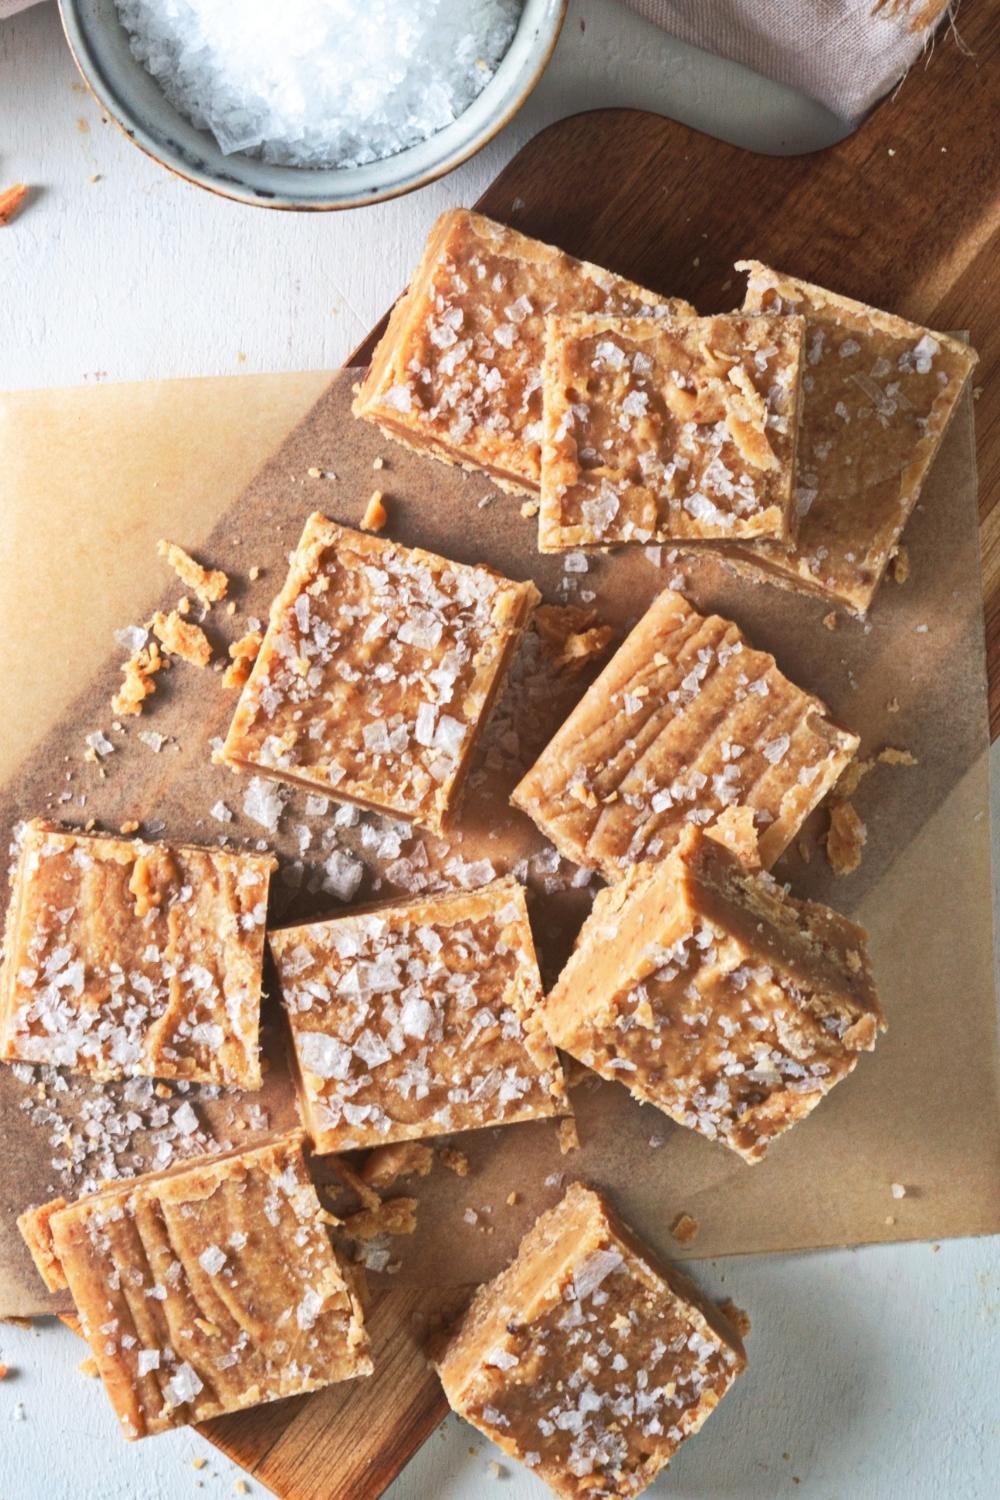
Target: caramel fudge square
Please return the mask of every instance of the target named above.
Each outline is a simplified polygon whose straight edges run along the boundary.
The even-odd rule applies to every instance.
[[[440,833],[458,799],[476,741],[499,690],[519,637],[540,595],[531,582],[515,583],[480,565],[464,565],[383,538],[346,529],[315,513],[307,522],[283,589],[272,604],[265,638],[240,699],[224,745],[223,758],[234,768],[254,771],[359,806],[400,816]]]
[[[703,318],[630,319],[555,317],[547,319],[539,544],[543,552],[627,542],[768,537],[791,540],[796,522],[793,487],[804,320],[795,317],[734,315]]]
[[[677,1269],[658,1263],[595,1191],[574,1182],[556,1207],[543,1214],[524,1238],[512,1265],[480,1290],[436,1365],[451,1407],[513,1457],[523,1462],[564,1500],[637,1496],[665,1467],[684,1439],[697,1432],[747,1364],[740,1337],[728,1321]]]
[[[541,987],[523,888],[507,878],[473,891],[452,892],[269,933],[269,941],[289,1018],[302,1117],[318,1152],[342,1151],[570,1112],[558,1058],[540,1020]]]
[[[711,835],[691,827],[665,861],[644,863],[599,894],[574,952],[546,1002],[543,1019],[555,1044],[606,1078],[622,1082],[638,1100],[655,1105],[676,1122],[726,1144],[751,1164],[761,1160],[772,1140],[808,1114],[855,1065],[861,1052],[871,1050],[885,1023],[871,973],[864,930],[823,905],[794,898],[767,873],[752,870]]]
[[[435,224],[408,290],[396,305],[352,408],[355,415],[376,422],[389,437],[444,461],[484,471],[503,488],[538,493],[542,434],[542,371],[546,314],[557,313],[654,316],[692,311],[682,300],[661,298],[630,281],[462,208],[445,213]]]
[[[527,813],[565,857],[614,879],[638,860],[665,857],[688,824],[710,825],[728,808],[752,809],[764,866],[772,865],[854,756],[858,737],[832,724],[824,704],[783,677],[772,656],[752,648],[736,625],[718,616],[700,616],[678,592],[667,589],[659,595],[511,795],[513,803]]]
[[[18,1224],[50,1288],[68,1286],[124,1435],[131,1440],[372,1372],[362,1309],[348,1273],[333,1250],[318,1197],[306,1169],[299,1131],[255,1148],[212,1157],[107,1187],[69,1206],[49,1205],[23,1215]]]
[[[977,362],[977,354],[962,342],[750,261],[737,264],[750,275],[743,311],[752,314],[789,314],[806,319],[806,350],[797,469],[798,536],[793,546],[765,540],[748,547],[731,542],[723,547],[737,568],[785,585],[822,595],[860,615],[867,612],[912,512],[957,403]]]
[[[262,1085],[258,1048],[261,978],[269,878],[277,863],[272,856],[75,832],[36,819],[23,827],[13,872],[0,983],[0,1059],[58,1066],[108,1079],[142,1075],[256,1089]]]

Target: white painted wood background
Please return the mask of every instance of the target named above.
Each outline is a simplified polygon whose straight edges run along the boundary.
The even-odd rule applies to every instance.
[[[44,4],[0,25],[0,186],[22,178],[39,186],[39,196],[13,232],[0,232],[0,385],[7,387],[336,366],[403,286],[432,218],[446,205],[473,200],[522,143],[547,122],[599,104],[647,106],[728,139],[775,153],[812,149],[837,139],[840,127],[823,109],[792,93],[669,39],[609,0],[575,0],[550,71],[525,110],[487,150],[448,179],[412,197],[342,215],[286,216],[241,208],[180,183],[128,145],[80,90],[52,5]],[[991,1500],[1000,1496],[1000,1240],[983,1240],[720,1262],[694,1268],[708,1290],[731,1296],[754,1316],[750,1373],[649,1494],[686,1500]],[[0,1500],[153,1500],[232,1495],[240,1472],[195,1435],[180,1432],[132,1446],[121,1441],[99,1385],[77,1373],[81,1344],[58,1325],[43,1322],[26,1331],[0,1325],[0,1358],[13,1372],[0,1386]],[[459,1422],[449,1419],[392,1487],[389,1500],[543,1500],[548,1491]],[[503,1474],[496,1480],[486,1465],[499,1457]]]

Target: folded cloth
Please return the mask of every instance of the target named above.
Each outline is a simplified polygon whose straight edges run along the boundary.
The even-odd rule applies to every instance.
[[[899,82],[919,56],[950,7],[949,0],[625,0],[633,10],[689,43],[732,59],[761,74],[810,94],[847,122],[856,122]]]

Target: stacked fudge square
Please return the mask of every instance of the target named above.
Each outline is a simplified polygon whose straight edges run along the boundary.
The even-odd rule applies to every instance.
[[[271,856],[75,833],[38,820],[20,831],[0,984],[0,1058],[86,1071],[99,1080],[141,1075],[252,1090],[261,1087],[258,1035],[264,946],[270,947],[287,1022],[302,1131],[25,1211],[20,1225],[47,1287],[71,1291],[126,1436],[135,1437],[372,1371],[370,1350],[353,1269],[334,1248],[304,1154],[352,1152],[571,1113],[559,1051],[751,1164],[844,1078],[885,1027],[862,929],[827,907],[798,899],[769,872],[854,756],[860,741],[735,626],[667,588],[654,601],[512,793],[559,852],[605,880],[564,971],[543,995],[524,888],[509,875],[482,887],[356,907],[287,928],[266,925]],[[976,358],[963,344],[751,262],[744,308],[711,317],[462,209],[442,216],[357,392],[353,411],[419,453],[486,473],[499,487],[537,497],[540,552],[658,543],[710,549],[737,569],[863,614],[870,605]],[[477,745],[540,595],[534,585],[310,516],[222,747],[228,765],[449,837]],[[478,1294],[436,1362],[451,1405],[564,1496],[635,1496],[708,1416],[746,1364],[735,1323],[637,1241],[600,1194],[579,1182],[530,1230],[510,1267]]]

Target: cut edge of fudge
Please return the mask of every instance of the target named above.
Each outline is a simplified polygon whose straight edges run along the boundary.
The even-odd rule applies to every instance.
[[[654,600],[512,791],[509,802],[529,817],[564,858],[586,868],[597,868],[608,880],[618,880],[625,865],[589,855],[587,844],[566,835],[557,815],[548,817],[536,804],[544,794],[544,776],[549,765],[568,753],[598,711],[607,719],[607,706],[621,693],[635,671],[656,658],[663,629],[671,613],[681,612],[706,624],[722,623],[733,630],[742,650],[759,658],[802,698],[804,721],[821,724],[830,743],[823,770],[807,784],[785,790],[778,816],[759,831],[759,852],[762,863],[768,868],[779,858],[807,817],[829,792],[859,748],[860,737],[836,723],[822,700],[784,675],[773,656],[752,646],[738,626],[715,615],[700,615],[681,593],[666,587]],[[619,744],[627,738],[623,731]]]
[[[333,1220],[321,1205],[304,1160],[304,1132],[296,1129],[249,1146],[195,1158],[151,1174],[108,1184],[71,1204],[61,1198],[24,1212],[16,1222],[49,1291],[69,1289],[108,1396],[127,1439],[146,1436],[372,1373],[371,1347],[355,1272],[338,1254],[325,1228]],[[74,1263],[81,1237],[93,1244],[89,1223],[92,1215],[107,1211],[114,1220],[118,1206],[131,1199],[158,1205],[169,1200],[171,1186],[181,1205],[210,1199],[220,1184],[232,1179],[235,1162],[247,1177],[257,1169],[280,1178],[283,1188],[308,1193],[316,1207],[309,1222],[328,1252],[319,1270],[325,1286],[323,1297],[298,1323],[305,1331],[313,1327],[329,1296],[338,1298],[344,1318],[343,1347],[322,1373],[292,1367],[293,1388],[263,1393],[256,1383],[236,1392],[233,1400],[195,1400],[205,1385],[185,1359],[179,1361],[176,1375],[190,1382],[190,1390],[158,1390],[159,1410],[147,1412],[138,1387],[149,1374],[131,1363],[136,1340],[107,1343],[108,1328],[95,1320],[105,1312],[107,1288],[88,1249],[77,1276]],[[255,1315],[252,1294],[231,1308],[224,1297],[219,1304],[239,1323],[237,1313],[244,1303],[251,1321]],[[214,1325],[195,1317],[201,1336],[210,1340]],[[123,1267],[110,1251],[111,1263],[120,1274]],[[207,1275],[204,1257],[216,1247],[209,1246],[199,1259]],[[141,1317],[135,1318],[136,1332],[141,1334]],[[187,1416],[176,1415],[191,1402]],[[186,1341],[194,1338],[193,1331],[184,1333]],[[154,1272],[144,1259],[143,1270]]]
[[[400,900],[395,897],[368,903],[317,921],[281,925],[268,931],[268,942],[276,968],[288,1030],[287,1055],[302,1123],[317,1155],[327,1155],[346,1150],[373,1150],[383,1146],[434,1139],[468,1129],[494,1129],[542,1118],[572,1117],[573,1109],[560,1060],[542,1020],[541,1009],[544,996],[523,885],[510,874],[482,886],[469,889],[454,889]],[[430,913],[424,925],[434,927],[433,912],[443,907],[449,911],[468,907],[484,896],[513,899],[520,907],[519,921],[526,952],[532,967],[528,994],[524,992],[523,975],[518,974],[517,1010],[527,1035],[522,1047],[538,1073],[553,1072],[553,1082],[546,1102],[502,1117],[466,1125],[430,1126],[426,1122],[396,1123],[388,1133],[372,1129],[368,1140],[363,1130],[352,1128],[350,1145],[344,1144],[342,1128],[322,1125],[316,1114],[312,1089],[306,1085],[296,1033],[284,1004],[280,957],[283,948],[298,941],[308,946],[308,935],[318,929],[331,930],[348,928],[367,916],[394,915],[406,921],[412,913],[428,909]],[[535,1052],[551,1053],[543,1066]]]
[[[655,320],[594,315],[551,315],[546,318],[546,341],[543,371],[545,433],[542,449],[539,525],[539,551],[553,554],[572,548],[587,549],[618,545],[634,540],[642,544],[668,542],[678,545],[701,541],[709,542],[774,540],[791,543],[798,525],[794,483],[804,351],[805,318],[793,315],[740,312],[705,316],[679,314]],[[567,394],[562,363],[576,340],[617,333],[627,344],[641,343],[643,333],[664,333],[686,339],[718,323],[784,325],[782,331],[790,335],[795,351],[790,410],[785,415],[789,425],[784,458],[780,460],[768,446],[773,465],[756,465],[762,475],[778,468],[780,478],[768,503],[742,523],[736,511],[726,513],[729,525],[708,523],[700,538],[693,517],[691,530],[672,529],[666,520],[633,539],[612,531],[607,537],[589,536],[583,520],[572,524],[563,520],[561,494],[554,487],[555,476],[566,469],[564,489],[578,483],[581,469],[558,451],[559,423],[575,405]],[[762,398],[759,392],[732,381],[732,414],[727,410],[731,441],[749,466],[747,454],[757,431],[767,445],[767,397],[761,412],[749,408]],[[647,486],[646,497],[658,509],[658,496]],[[683,424],[682,413],[671,410],[675,422]],[[705,378],[722,381],[716,370]],[[681,401],[688,393],[680,389],[676,400]],[[711,351],[701,354],[706,367]]]
[[[471,1415],[477,1374],[489,1367],[498,1383],[508,1366],[502,1356],[506,1339],[561,1304],[568,1289],[583,1297],[580,1286],[599,1286],[603,1276],[624,1261],[633,1279],[677,1303],[701,1343],[718,1346],[729,1366],[721,1391],[706,1388],[681,1417],[682,1431],[669,1441],[668,1451],[653,1462],[649,1452],[639,1454],[639,1466],[616,1484],[610,1475],[596,1492],[609,1496],[635,1496],[660,1472],[683,1441],[697,1432],[749,1363],[740,1332],[722,1309],[714,1304],[686,1274],[645,1245],[609,1204],[604,1195],[583,1181],[573,1181],[558,1204],[542,1213],[524,1235],[511,1262],[492,1280],[479,1287],[461,1319],[431,1355],[451,1408],[519,1461],[524,1462],[558,1494],[572,1500],[581,1494],[580,1479],[564,1466],[522,1446],[504,1432],[503,1412],[487,1404],[480,1419]],[[487,1413],[492,1410],[499,1421],[491,1421]]]
[[[569,266],[590,278],[597,276],[610,278],[637,299],[653,307],[669,307],[679,312],[694,311],[682,299],[662,297],[623,277],[470,209],[459,207],[444,211],[432,227],[419,262],[408,285],[391,310],[385,328],[358,388],[351,408],[353,416],[374,422],[386,436],[422,456],[429,456],[467,471],[484,473],[494,485],[507,493],[537,495],[538,480],[469,451],[426,430],[419,421],[407,423],[383,398],[399,383],[401,374],[396,356],[409,347],[409,337],[425,311],[423,300],[451,233],[463,225],[471,225],[479,235],[500,242],[511,254],[533,259],[563,257]]]
[[[866,930],[823,903],[795,897],[768,874],[752,867],[717,831],[691,827],[664,861],[638,863],[617,883],[601,891],[578,936],[574,950],[545,1001],[542,1016],[556,1045],[608,1080],[622,1083],[637,1100],[653,1105],[678,1124],[692,1129],[689,1111],[682,1102],[672,1106],[657,1089],[644,1086],[633,1071],[613,1066],[613,1061],[594,1056],[589,1036],[601,1042],[601,1012],[623,993],[641,985],[656,973],[661,955],[689,927],[708,922],[760,964],[771,962],[807,997],[804,1002],[815,1025],[822,1026],[823,1014],[836,1014],[849,1022],[839,1039],[846,1069],[810,1091],[777,1088],[733,1119],[733,1137],[720,1132],[717,1137],[751,1165],[758,1163],[776,1138],[807,1115],[854,1069],[861,1052],[872,1052],[887,1023],[872,973]],[[592,984],[600,953],[615,954],[613,982],[601,991]],[[830,1009],[823,1013],[810,1002],[818,993],[829,998]],[[757,1124],[767,1127],[758,1139]]]
[[[755,259],[735,262],[735,270],[748,272],[751,281],[758,275],[795,287],[824,307],[843,310],[848,316],[867,319],[879,331],[892,336],[931,337],[966,367],[946,409],[914,446],[914,456],[907,468],[910,472],[907,483],[901,478],[900,492],[903,504],[892,542],[885,550],[877,576],[841,587],[824,583],[813,576],[804,558],[799,558],[793,544],[786,559],[779,551],[770,556],[767,547],[742,546],[734,541],[731,551],[724,544],[717,549],[724,561],[737,573],[781,587],[829,600],[861,618],[867,615],[922,492],[929,473],[980,356],[973,347],[960,339],[830,290],[800,277],[779,271]],[[748,284],[746,300],[752,295]]]
[[[421,548],[340,525],[315,511],[307,518],[282,587],[271,603],[263,642],[236,704],[223,743],[221,759],[231,770],[255,774],[301,790],[322,795],[336,803],[396,818],[440,835],[448,829],[459,811],[479,737],[504,686],[521,637],[542,596],[532,580],[511,580],[486,564],[459,563]],[[507,637],[488,684],[475,722],[470,724],[465,752],[451,775],[437,787],[433,813],[425,816],[407,812],[391,804],[349,794],[320,777],[266,764],[240,748],[248,733],[241,721],[260,684],[267,680],[270,664],[269,637],[312,577],[319,576],[309,549],[336,548],[343,539],[361,553],[378,554],[391,549],[413,558],[416,565],[429,565],[434,568],[485,572],[507,589],[510,617],[505,623]]]
[[[15,939],[24,916],[23,903],[28,893],[24,865],[34,840],[40,843],[51,836],[66,840],[68,845],[103,844],[121,850],[136,851],[136,864],[159,852],[204,856],[224,868],[234,865],[251,868],[264,883],[264,898],[266,902],[270,878],[278,868],[278,861],[272,853],[166,840],[154,840],[70,827],[46,818],[26,820],[17,830],[17,852],[10,870],[10,894],[3,933],[3,955],[0,959],[0,1061],[37,1065],[45,1059],[21,1056],[15,1049],[16,1037],[9,1032],[17,1009],[16,977],[13,971]],[[246,1055],[246,1067],[238,1082],[206,1072],[186,1072],[178,1069],[150,1072],[144,1069],[136,1075],[219,1084],[249,1091],[259,1090],[262,1084],[259,1050],[259,1022],[265,925],[261,923],[261,940],[255,980],[248,997],[248,1004],[257,1008],[256,1052]],[[101,1082],[133,1075],[106,1065],[73,1069]],[[145,890],[141,887],[132,893],[137,903],[144,898],[148,909],[157,905],[155,888]]]

